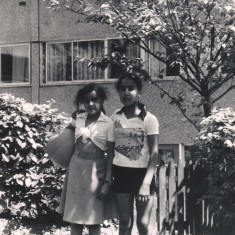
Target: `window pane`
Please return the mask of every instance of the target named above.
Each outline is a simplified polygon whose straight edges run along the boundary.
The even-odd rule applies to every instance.
[[[108,53],[113,52],[118,52],[123,56],[127,57],[129,59],[133,59],[140,58],[140,48],[136,45],[132,43],[125,39],[113,39],[108,41]],[[122,76],[120,69],[121,68],[117,65],[113,64],[109,70],[108,77],[111,78],[118,78],[121,76]]]
[[[89,59],[93,59],[98,60],[103,56],[104,56],[104,41],[94,40],[96,41],[90,41],[76,42],[72,45],[74,45],[74,50],[73,54],[75,59],[74,61],[73,74],[74,80],[95,80],[104,79],[104,72],[100,68],[96,69],[90,67],[88,68]]]
[[[160,75],[166,76],[165,75],[165,65],[157,59],[151,55],[149,55],[149,73],[152,78],[157,77]],[[158,41],[153,39],[153,40],[150,41],[150,50],[154,52],[160,52],[164,53],[165,50],[164,49],[160,44]]]
[[[154,57],[150,55],[149,58],[149,72],[151,77],[158,77],[159,75],[168,76],[177,76],[179,73],[179,69],[180,69],[179,65],[175,65],[171,66],[169,65],[165,65],[165,64]],[[171,55],[170,54],[168,50],[166,53],[166,51],[160,44],[157,40],[154,39],[150,41],[150,47],[151,51],[164,53],[167,56]]]
[[[72,67],[71,59],[72,61],[71,52],[71,43],[56,43],[54,44],[47,44],[47,82],[67,81],[71,81],[72,79],[72,72],[71,65]]]
[[[180,68],[179,64],[169,65],[167,63],[166,68],[166,76],[178,76],[179,74]],[[171,54],[171,52],[167,50],[167,56],[170,56]],[[171,60],[173,60],[172,58]]]
[[[15,46],[4,46],[0,48],[1,54],[1,83],[28,83],[29,81],[29,46],[27,45],[17,45]]]

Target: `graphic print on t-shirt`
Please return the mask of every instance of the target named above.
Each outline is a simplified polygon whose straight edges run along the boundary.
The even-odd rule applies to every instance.
[[[120,121],[115,121],[115,150],[125,156],[131,160],[138,160],[141,156],[141,151],[143,147],[144,137],[144,129],[142,128],[122,128]]]

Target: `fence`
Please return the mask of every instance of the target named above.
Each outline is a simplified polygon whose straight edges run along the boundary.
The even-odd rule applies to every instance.
[[[201,164],[197,164],[186,165],[187,156],[191,152],[182,144],[174,144],[170,145],[160,145],[159,147],[163,162],[157,171],[157,177],[156,181],[159,182],[159,193],[157,197],[156,216],[156,225],[157,235],[229,235],[229,228],[225,227],[223,222],[223,218],[216,218],[210,211],[209,205],[207,204],[205,200],[198,201],[204,191],[206,186],[205,183],[206,172]]]

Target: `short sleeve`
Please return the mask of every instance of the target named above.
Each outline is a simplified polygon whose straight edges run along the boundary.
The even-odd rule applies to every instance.
[[[76,127],[76,120],[72,118],[71,119],[69,123],[70,124],[74,127]]]
[[[159,134],[159,123],[157,118],[153,115],[149,113],[150,114],[146,117],[145,122],[146,134],[149,135],[154,135]]]
[[[107,131],[108,133],[107,132],[108,136],[107,140],[111,142],[114,142],[115,138],[114,140],[114,122],[111,120],[110,120]]]

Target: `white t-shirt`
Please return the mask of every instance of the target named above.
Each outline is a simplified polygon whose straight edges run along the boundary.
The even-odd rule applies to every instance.
[[[149,151],[147,139],[147,135],[155,135],[159,134],[159,124],[157,119],[154,115],[147,111],[143,120],[141,117],[130,118],[132,119],[127,119],[124,112],[119,112],[122,110],[117,110],[112,114],[111,118],[114,122],[115,147],[115,156],[113,162],[113,164],[118,166],[125,167],[142,168],[146,168],[148,164],[149,158]]]

